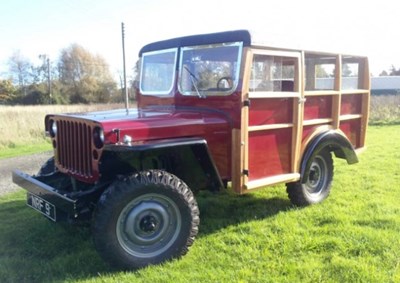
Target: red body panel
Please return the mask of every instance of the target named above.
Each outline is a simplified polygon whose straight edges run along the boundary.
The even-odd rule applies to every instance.
[[[360,139],[361,135],[360,131],[361,125],[361,119],[351,119],[353,120],[343,121],[340,124],[340,128],[345,134],[351,143],[355,148],[359,148],[361,145]]]
[[[292,128],[271,129],[256,131],[249,131],[249,180],[255,180],[276,175],[290,173],[291,163],[291,154]],[[277,124],[290,124],[293,120],[293,98],[255,98],[251,100],[249,115],[249,126],[259,126]]]
[[[292,119],[293,108],[292,103],[292,99],[288,98],[271,98],[267,99],[251,99],[251,105],[249,115],[249,126],[262,125],[274,124],[285,123],[291,123]]]
[[[332,96],[316,96],[314,97],[310,96],[312,97],[307,97],[304,107],[304,120],[318,119],[325,118],[330,118],[332,115]]]
[[[249,146],[251,149],[249,152],[249,179],[254,180],[275,175],[288,173],[290,172],[291,156],[291,136],[292,129],[288,128],[281,129],[253,132],[249,133]]]
[[[361,114],[362,96],[357,94],[351,94],[347,95],[343,95],[341,99],[342,99],[341,108],[341,115],[354,114]]]

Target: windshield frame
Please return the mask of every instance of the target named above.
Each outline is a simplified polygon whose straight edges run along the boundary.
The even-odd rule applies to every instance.
[[[179,59],[180,57],[177,86],[178,90],[182,95],[187,96],[199,96],[200,98],[204,98],[208,96],[226,96],[232,94],[237,88],[239,83],[239,79],[242,61],[243,42],[228,42],[226,43],[210,44],[204,45],[188,46],[180,48],[180,52]],[[191,69],[188,68],[184,61],[184,53],[187,51],[205,50],[208,49],[225,48],[223,47],[238,47],[237,56],[235,56],[235,61],[232,61],[232,69],[231,73],[232,77],[232,86],[226,89],[217,90],[217,84],[214,88],[202,89],[199,85],[199,78],[197,78],[197,74],[193,73]],[[187,78],[185,83],[193,86],[191,90],[187,90],[183,89],[184,79],[185,76],[190,78]],[[195,84],[196,79],[197,83]],[[213,62],[216,63],[217,61]]]

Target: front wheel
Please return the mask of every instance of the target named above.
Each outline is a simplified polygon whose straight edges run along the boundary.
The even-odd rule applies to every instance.
[[[186,184],[175,176],[166,172],[158,170],[149,170],[115,181],[101,196],[95,211],[93,226],[93,235],[96,248],[102,257],[112,265],[124,269],[131,269],[140,268],[151,264],[155,264],[184,255],[192,244],[198,231],[199,219],[199,210],[193,194]]]
[[[308,177],[303,184],[301,181],[293,183],[286,184],[288,196],[292,203],[296,205],[303,206],[321,202],[326,198],[327,198],[330,192],[333,176],[333,162],[332,157],[330,152],[325,150],[321,150],[313,159],[311,163]]]

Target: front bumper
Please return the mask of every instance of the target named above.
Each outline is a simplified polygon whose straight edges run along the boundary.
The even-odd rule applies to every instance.
[[[48,202],[54,205],[56,209],[58,215],[66,214],[74,218],[78,217],[78,211],[77,204],[78,200],[71,199],[64,195],[59,193],[56,189],[46,184],[23,172],[19,170],[14,170],[12,173],[12,178],[13,182],[22,188]],[[60,218],[57,220],[61,220]]]

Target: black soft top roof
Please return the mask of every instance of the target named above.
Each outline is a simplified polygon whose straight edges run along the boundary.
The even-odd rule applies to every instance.
[[[146,52],[159,50],[177,47],[188,46],[202,45],[222,43],[229,42],[243,42],[243,46],[249,46],[251,43],[251,36],[248,30],[236,30],[232,31],[228,31],[215,33],[195,35],[175,38],[156,42],[145,45],[139,52],[139,57]]]

